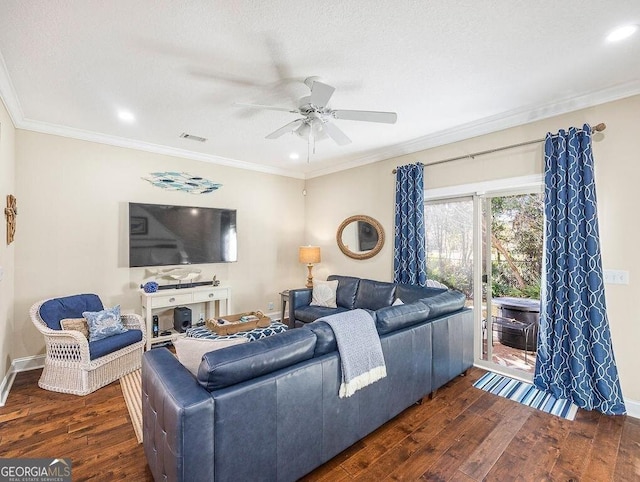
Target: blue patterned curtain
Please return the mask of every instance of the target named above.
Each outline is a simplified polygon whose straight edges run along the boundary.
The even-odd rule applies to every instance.
[[[424,221],[424,188],[423,165],[418,163],[398,167],[396,171],[395,229],[394,248],[394,282],[426,286],[425,230]]]
[[[624,414],[625,410],[613,352],[606,310],[600,250],[590,126],[586,124],[582,129],[570,128],[568,132],[561,130],[558,135],[547,134],[545,144],[545,263],[537,358],[534,377],[535,385],[559,398],[572,400],[579,407],[608,414]]]

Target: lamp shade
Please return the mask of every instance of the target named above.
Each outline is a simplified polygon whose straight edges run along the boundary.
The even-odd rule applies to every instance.
[[[321,259],[320,247],[316,246],[304,246],[299,248],[299,261],[302,263],[312,264],[319,263]]]

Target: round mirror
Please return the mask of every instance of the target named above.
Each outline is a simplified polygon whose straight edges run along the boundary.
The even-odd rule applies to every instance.
[[[337,233],[337,242],[340,249],[345,255],[354,259],[367,259],[373,257],[382,249],[385,237],[383,228],[379,222],[369,216],[361,215],[348,217],[339,227]]]

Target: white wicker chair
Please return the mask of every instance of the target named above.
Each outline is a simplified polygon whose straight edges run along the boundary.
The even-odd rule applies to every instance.
[[[90,359],[89,343],[86,337],[78,331],[66,330],[58,330],[50,328],[40,316],[40,308],[45,302],[57,299],[52,298],[35,303],[30,310],[30,317],[35,326],[45,336],[46,354],[44,368],[38,384],[42,388],[47,390],[78,395],[86,395],[108,384],[141,367],[142,356],[146,340],[145,325],[140,315],[134,314],[122,314],[121,318],[124,326],[130,329],[137,329],[142,331],[142,340],[134,343],[95,359]]]

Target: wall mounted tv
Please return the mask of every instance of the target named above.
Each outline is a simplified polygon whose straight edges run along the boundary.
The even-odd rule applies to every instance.
[[[231,262],[237,261],[236,210],[198,207],[129,203],[129,267],[138,267]]]

